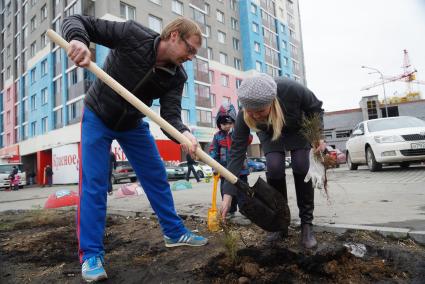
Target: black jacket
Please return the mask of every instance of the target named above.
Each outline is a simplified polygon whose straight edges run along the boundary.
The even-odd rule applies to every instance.
[[[323,116],[322,102],[307,88],[293,80],[282,77],[275,79],[277,86],[277,97],[284,114],[285,122],[281,137],[275,141],[271,141],[273,134],[272,128],[268,129],[264,128],[257,132],[262,148],[265,154],[272,152],[282,152],[286,150],[304,149],[312,147],[300,131],[301,129],[303,116],[309,116],[319,112]],[[248,139],[250,131],[243,118],[243,108],[238,114],[235,125],[230,153],[230,160],[228,164],[228,170],[237,175],[240,171],[244,160],[248,145]],[[226,181],[223,188],[224,193],[234,195],[236,189],[233,185]]]
[[[183,66],[155,67],[156,59],[156,53],[160,40],[159,34],[152,30],[134,21],[118,22],[108,21],[80,15],[74,15],[64,19],[62,27],[62,34],[67,41],[78,40],[89,46],[90,42],[98,43],[111,49],[103,65],[103,70],[140,99],[148,106],[152,105],[154,99],[159,99],[161,107],[160,115],[181,132],[189,129],[181,122],[181,103],[182,93],[187,76]],[[132,106],[108,86],[97,78],[89,89],[85,98],[85,105],[98,115],[109,128],[119,131],[125,131],[136,127],[144,116],[141,112]]]

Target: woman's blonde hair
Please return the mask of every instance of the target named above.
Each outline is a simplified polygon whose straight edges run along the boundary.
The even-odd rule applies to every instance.
[[[202,44],[202,32],[198,24],[192,20],[187,18],[186,18],[181,17],[174,20],[167,25],[162,31],[160,36],[162,40],[166,40],[170,38],[170,36],[173,31],[177,31],[179,33],[180,37],[181,38],[186,39],[193,35],[197,36],[199,40],[199,43]]]
[[[271,126],[273,130],[273,134],[272,141],[276,140],[280,137],[282,133],[282,129],[285,123],[283,111],[281,107],[277,98],[275,98],[272,103],[271,105],[271,109],[267,120],[267,126],[269,127]],[[244,111],[244,120],[247,125],[249,128],[254,130],[255,131],[260,131],[257,127],[257,121],[250,117],[246,111]]]

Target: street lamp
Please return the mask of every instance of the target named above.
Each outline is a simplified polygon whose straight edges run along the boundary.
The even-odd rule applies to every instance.
[[[379,73],[380,75],[380,77],[382,81],[383,90],[384,98],[385,105],[386,117],[389,117],[387,103],[386,95],[385,84],[384,77],[382,73],[382,72],[375,68],[366,66],[361,66],[361,68],[365,69],[369,69],[374,71],[376,71],[368,74]]]

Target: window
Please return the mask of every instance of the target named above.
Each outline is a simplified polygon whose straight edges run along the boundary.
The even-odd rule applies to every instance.
[[[207,15],[210,15],[210,5],[206,3],[205,4],[204,8],[205,6],[205,9],[204,9]]]
[[[41,121],[41,134],[43,134],[47,132],[47,126],[48,126],[47,124],[48,120],[47,122],[47,117],[43,117]]]
[[[37,125],[36,121],[35,121],[31,123],[31,134],[32,136],[36,136],[36,129]]]
[[[30,24],[30,28],[32,33],[33,32],[35,31],[37,26],[36,23],[36,16],[35,16],[31,19]]]
[[[210,70],[208,72],[209,78],[209,82],[212,84],[214,84],[214,80],[215,82],[214,77],[214,71]]]
[[[251,3],[251,13],[256,14],[257,12],[257,6]]]
[[[235,50],[239,50],[239,40],[235,38],[233,38],[233,47]]]
[[[207,126],[211,127],[212,125],[212,113],[211,111],[201,110],[197,109],[197,125],[200,126]]]
[[[47,5],[45,4],[41,9],[41,22],[42,22],[47,19]]]
[[[239,88],[242,82],[242,79],[236,79],[236,88]]]
[[[213,60],[213,49],[209,47],[207,49],[207,53],[208,59]]]
[[[41,91],[41,104],[43,105],[47,104],[48,96],[48,90],[47,88],[43,88]]]
[[[221,43],[225,43],[226,38],[226,34],[224,32],[220,31],[218,31],[218,41]]]
[[[241,60],[237,58],[234,58],[234,65],[235,69],[240,70],[242,70],[242,67]]]
[[[46,47],[48,43],[46,33],[44,33],[41,35],[41,39],[40,44],[41,48],[42,48]]]
[[[182,15],[183,15],[183,3],[179,1],[175,0],[173,0],[172,3],[172,11],[177,14]]]
[[[295,31],[294,31],[290,29],[289,32],[290,30],[290,37],[294,39],[296,39],[296,36]]]
[[[232,17],[231,20],[231,25],[232,29],[237,31],[238,29],[239,31],[238,20],[236,20],[236,19]]]
[[[259,72],[263,71],[262,70],[262,66],[261,62],[257,61],[256,62],[256,70]]]
[[[12,112],[8,111],[7,110],[6,119],[7,124],[10,124],[11,122],[11,113]]]
[[[23,138],[21,139],[25,140],[27,139],[29,135],[28,134],[28,124],[26,124],[22,126],[22,127]]]
[[[224,96],[222,98],[222,104],[225,105],[229,105],[231,104],[231,100],[230,97]]]
[[[219,57],[219,62],[222,64],[227,64],[227,54],[220,52]]]
[[[11,76],[11,66],[8,66],[6,70],[6,79],[9,79]]]
[[[259,53],[260,51],[260,44],[258,42],[254,42],[254,50]]]
[[[284,66],[288,66],[288,62],[289,64],[288,59],[287,57],[283,57],[283,64]]]
[[[35,94],[31,96],[31,111],[35,111],[37,107],[36,100],[36,96]]]
[[[150,14],[148,18],[149,26],[150,28],[158,33],[160,33],[162,30],[162,19],[159,18],[155,16],[151,15]]]
[[[6,49],[6,56],[9,57],[11,56],[11,45],[9,44]]]
[[[252,31],[256,33],[260,32],[259,31],[259,27],[258,24],[254,23],[252,23]]]
[[[31,42],[30,51],[30,55],[31,57],[35,56],[36,50],[36,42],[35,40],[32,44]]]
[[[237,0],[230,0],[230,8],[235,11],[237,10]]]
[[[32,7],[36,5],[37,0],[31,0],[30,3],[31,8]]]
[[[181,113],[181,117],[183,124],[187,124],[185,125],[189,124],[189,110],[183,109],[182,109]]]
[[[69,122],[70,124],[74,123],[79,122],[82,112],[83,104],[83,100],[80,100],[76,102],[68,105]]]
[[[63,126],[62,109],[62,108],[55,110],[54,113],[54,129],[61,128]]]
[[[211,27],[208,25],[206,25],[206,36],[209,37],[211,36]]]
[[[74,85],[78,83],[78,68],[75,68],[69,72],[68,75],[68,87]]]
[[[282,47],[283,49],[287,49],[287,42],[286,41],[282,41]]]
[[[30,76],[31,84],[34,84],[36,81],[36,68],[33,68],[30,72]]]
[[[44,59],[41,63],[41,76],[43,76],[47,74],[47,59]]]
[[[135,18],[136,11],[135,7],[134,7],[122,2],[120,2],[120,17],[125,19],[128,20],[135,20],[136,16]]]
[[[149,1],[158,5],[161,5],[162,4],[162,0],[149,0]]]
[[[222,22],[220,23],[224,23],[224,13],[222,11],[218,10],[216,12],[216,17],[217,21]]]
[[[214,93],[210,93],[211,99],[211,107],[215,107],[216,105],[216,95]]]
[[[229,76],[227,75],[222,74],[220,78],[221,85],[225,87],[228,87],[229,85]]]

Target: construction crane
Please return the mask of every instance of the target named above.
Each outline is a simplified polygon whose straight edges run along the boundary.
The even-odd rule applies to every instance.
[[[416,76],[417,70],[413,68],[410,62],[408,51],[405,49],[403,50],[404,54],[403,63],[402,69],[403,67],[403,73],[399,75],[393,76],[384,76],[381,78],[382,80],[363,87],[361,90],[368,90],[375,87],[392,82],[398,81],[402,81],[407,83],[407,91],[406,96],[400,99],[402,101],[408,100],[419,99],[420,97],[419,92],[412,92],[412,84],[421,84],[425,85],[425,81],[416,80]]]

